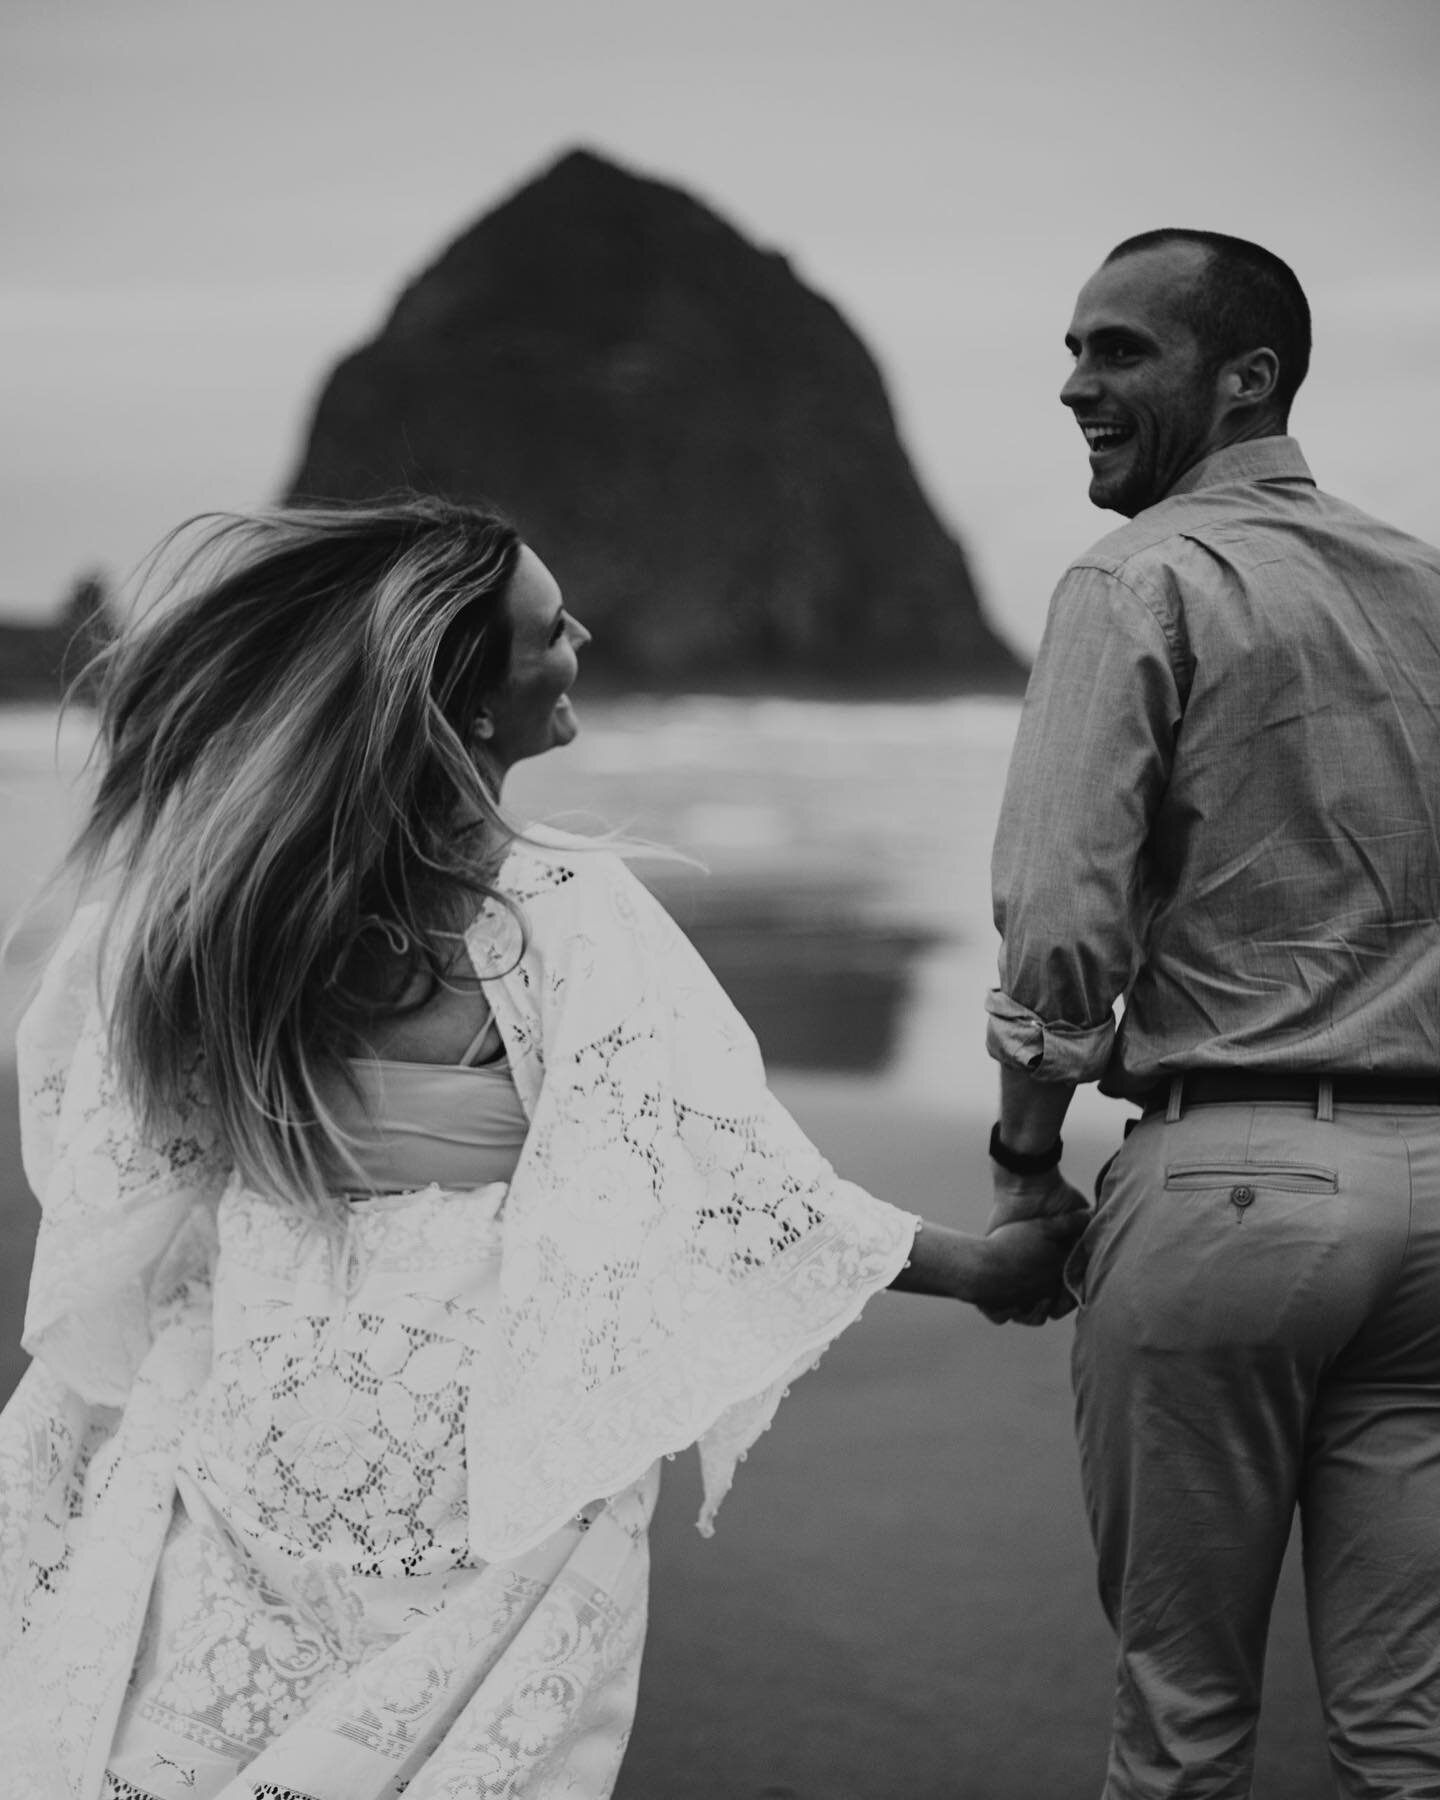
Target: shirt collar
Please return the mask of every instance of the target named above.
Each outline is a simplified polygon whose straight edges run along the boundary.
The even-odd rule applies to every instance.
[[[1215,486],[1283,479],[1304,481],[1314,486],[1314,479],[1296,440],[1287,436],[1268,436],[1241,442],[1218,450],[1189,469],[1169,490],[1165,499]]]

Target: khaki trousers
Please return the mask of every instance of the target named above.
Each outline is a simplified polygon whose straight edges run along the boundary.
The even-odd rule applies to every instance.
[[[1296,1510],[1302,1522],[1308,1617],[1337,1791],[1348,1800],[1440,1800],[1440,1108],[1336,1105],[1328,1119],[1306,1104],[1210,1105],[1141,1120],[1104,1176],[1098,1209],[1068,1272],[1079,1299],[1073,1368],[1082,1476],[1098,1558],[1101,1600],[1118,1637],[1117,1692],[1106,1800],[1238,1800],[1249,1795],[1265,1646],[1275,1586]]]

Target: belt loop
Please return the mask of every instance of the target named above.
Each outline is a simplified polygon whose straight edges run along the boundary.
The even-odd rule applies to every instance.
[[[1171,1080],[1166,1111],[1166,1123],[1172,1123],[1177,1121],[1181,1118],[1184,1081],[1183,1075],[1176,1075]]]
[[[1319,1077],[1317,1083],[1316,1119],[1322,1122],[1332,1122],[1334,1114],[1334,1088],[1333,1079],[1328,1077]]]

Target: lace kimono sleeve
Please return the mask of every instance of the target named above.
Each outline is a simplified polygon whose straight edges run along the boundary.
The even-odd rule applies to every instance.
[[[484,1556],[509,1557],[537,1542],[587,1502],[633,1482],[657,1456],[701,1440],[706,1526],[743,1451],[768,1422],[783,1389],[905,1264],[918,1221],[841,1180],[769,1092],[754,1036],[675,923],[616,858],[593,851],[560,859],[561,879],[526,876],[522,899],[531,934],[523,958],[477,934],[471,948],[480,971],[495,956],[495,1007],[532,1125],[506,1201],[498,1344],[471,1396],[469,1455],[472,1544]]]
[[[101,1000],[99,957],[105,909],[92,905],[80,909],[53,957],[17,1034],[22,1151],[26,1175],[42,1209],[23,1337],[24,1348],[91,1404],[122,1405],[152,1339],[151,1298],[161,1266],[171,1275],[177,1259],[205,1258],[213,1232],[214,1207],[230,1170],[197,1076],[172,1126],[157,1141],[146,1136],[122,1094],[108,1052]]]

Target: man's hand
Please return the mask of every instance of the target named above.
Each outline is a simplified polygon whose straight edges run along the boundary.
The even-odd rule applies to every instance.
[[[1057,1295],[1064,1292],[1059,1275],[1089,1215],[1071,1211],[998,1225],[983,1239],[986,1251],[981,1310],[992,1320],[1020,1319],[1037,1325],[1053,1314]]]
[[[1087,1221],[1091,1210],[1085,1196],[1065,1179],[1058,1167],[1037,1175],[1018,1176],[992,1163],[994,1204],[986,1229],[987,1236],[999,1234],[1027,1221],[1075,1221],[1069,1241],[1072,1245]],[[1058,1268],[1052,1288],[1046,1299],[1027,1307],[981,1308],[993,1323],[1017,1322],[1036,1326],[1064,1316],[1074,1309],[1076,1303],[1059,1278]]]
[[[1064,1178],[1059,1167],[1034,1175],[1015,1175],[992,1162],[992,1210],[987,1226],[987,1233],[1003,1225],[1029,1219],[1058,1216],[1071,1212],[1088,1209],[1089,1203],[1084,1195]]]
[[[1073,1082],[1042,1081],[1015,1067],[1002,1066],[999,1133],[1002,1144],[1022,1156],[1040,1156],[1057,1145],[1074,1090]],[[1086,1197],[1063,1177],[1058,1166],[1033,1174],[1016,1174],[991,1159],[994,1203],[987,1227],[987,1236],[1023,1221],[1088,1219],[1089,1207]],[[994,1323],[1015,1321],[1035,1325],[1066,1315],[1075,1305],[1060,1279],[1058,1269],[1051,1293],[1046,1301],[1027,1307],[981,1308]],[[1082,1224],[1071,1231],[1072,1238],[1078,1237]]]

